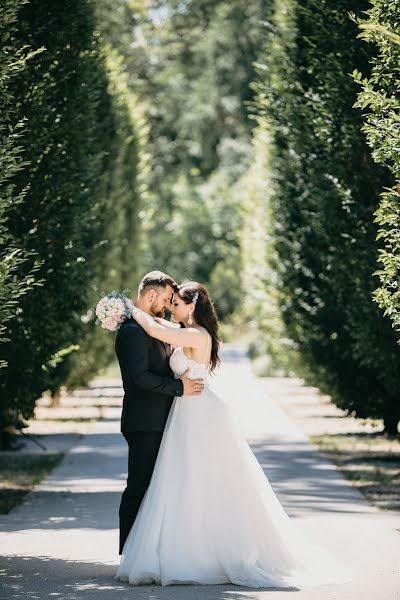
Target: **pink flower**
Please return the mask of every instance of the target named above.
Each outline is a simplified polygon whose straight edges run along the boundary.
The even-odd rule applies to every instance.
[[[132,303],[125,295],[118,294],[118,293],[114,291],[102,297],[97,304],[95,310],[96,315],[102,327],[103,328],[110,331],[116,331],[124,320],[130,316],[130,307]]]

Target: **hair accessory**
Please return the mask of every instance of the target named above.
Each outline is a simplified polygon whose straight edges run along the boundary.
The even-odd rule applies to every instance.
[[[192,302],[196,308],[196,304],[199,296],[199,292],[197,290],[193,296],[192,301]],[[192,326],[193,322],[192,317],[193,312],[189,314],[188,323],[189,326]]]

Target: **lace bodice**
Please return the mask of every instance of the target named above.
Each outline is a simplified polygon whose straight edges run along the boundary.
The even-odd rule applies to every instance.
[[[207,385],[209,375],[207,367],[192,359],[189,359],[185,354],[182,347],[176,347],[169,359],[170,366],[176,378],[180,378],[189,367],[190,369],[188,376],[191,379],[197,379],[199,378],[204,379]]]

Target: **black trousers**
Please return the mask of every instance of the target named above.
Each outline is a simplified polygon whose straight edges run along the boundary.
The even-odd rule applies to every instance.
[[[139,510],[143,498],[149,485],[161,442],[163,432],[133,432],[123,434],[128,444],[129,449],[128,462],[128,475],[126,487],[122,495],[119,513],[120,531],[119,554],[122,554],[123,547]]]

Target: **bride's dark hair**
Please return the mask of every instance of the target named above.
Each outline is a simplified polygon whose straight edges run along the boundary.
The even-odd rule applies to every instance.
[[[210,362],[210,371],[213,371],[218,365],[220,361],[218,353],[220,343],[220,339],[218,335],[218,330],[219,326],[216,312],[207,290],[202,284],[194,281],[189,281],[183,283],[178,286],[178,293],[181,299],[187,304],[192,303],[197,292],[198,295],[193,315],[197,323],[205,328],[211,336],[212,340],[212,344]]]

